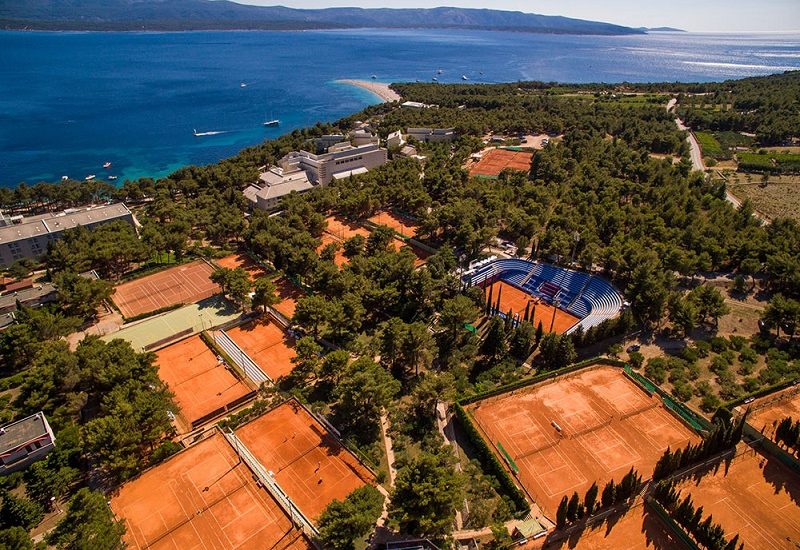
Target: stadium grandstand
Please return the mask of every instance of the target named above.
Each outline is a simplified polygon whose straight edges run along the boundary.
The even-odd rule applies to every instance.
[[[470,286],[487,284],[500,280],[573,315],[581,320],[565,332],[572,333],[580,327],[586,330],[618,315],[623,307],[624,303],[621,295],[609,282],[597,276],[548,264],[520,259],[500,259],[490,258],[475,264],[462,275],[462,281]]]

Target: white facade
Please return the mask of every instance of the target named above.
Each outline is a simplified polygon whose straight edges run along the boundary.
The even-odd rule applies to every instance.
[[[387,151],[375,144],[370,144],[354,147],[347,143],[331,146],[326,154],[317,155],[304,151],[291,152],[279,161],[279,167],[283,169],[284,173],[289,173],[299,170],[306,171],[309,181],[324,185],[329,184],[336,174],[351,172],[360,168],[368,170],[378,167],[386,163],[388,159]]]

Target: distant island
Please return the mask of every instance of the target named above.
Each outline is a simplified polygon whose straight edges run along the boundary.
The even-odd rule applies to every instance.
[[[650,28],[646,27],[640,27],[637,29],[646,32],[671,32],[686,33],[686,30],[670,27],[654,27]]]
[[[429,9],[372,9],[352,8],[294,9],[281,6],[256,6],[240,4],[226,0],[109,0],[6,0],[0,4],[0,29],[15,30],[129,31],[247,30],[292,30],[370,28],[429,28],[509,31],[554,34],[611,35],[645,34],[645,30],[601,22],[509,11],[444,7]]]

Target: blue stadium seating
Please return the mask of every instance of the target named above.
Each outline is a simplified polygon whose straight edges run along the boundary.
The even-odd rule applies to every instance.
[[[500,259],[463,274],[464,283],[476,285],[496,277],[521,289],[525,292],[557,306],[580,318],[580,322],[569,329],[568,333],[575,331],[580,325],[585,330],[617,315],[623,307],[622,296],[610,283],[599,277],[585,273],[542,263],[519,259]]]

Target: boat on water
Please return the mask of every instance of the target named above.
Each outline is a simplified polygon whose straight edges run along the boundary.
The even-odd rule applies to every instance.
[[[438,78],[434,77],[433,76],[432,81],[437,82],[438,82]]]
[[[377,76],[373,74],[372,76],[371,74],[371,79],[375,80],[376,78],[377,80]]]
[[[95,179],[96,177],[96,175],[94,174],[90,174],[83,179],[86,181],[91,181]]]
[[[245,82],[241,82],[240,84],[240,88],[244,88],[248,86],[247,85]]]
[[[266,127],[278,127],[280,124],[280,120],[276,119],[274,119],[263,122],[263,126]]]
[[[66,175],[62,175],[61,179],[62,181],[66,181],[70,178]]]
[[[225,133],[225,131],[213,131],[199,132],[195,129],[194,128],[193,133],[194,137],[199,137],[216,135]]]
[[[108,179],[111,180],[117,180],[118,178],[119,177],[115,175],[112,175],[108,176]]]
[[[443,70],[442,69],[438,69],[437,72],[437,74],[442,74],[443,72]]]
[[[103,168],[106,169],[110,168],[112,165],[113,164],[109,161],[107,161],[103,164]]]
[[[468,77],[466,75],[462,75],[462,80],[466,80],[464,81],[468,80]]]

